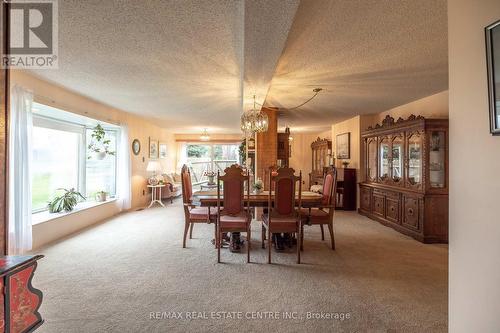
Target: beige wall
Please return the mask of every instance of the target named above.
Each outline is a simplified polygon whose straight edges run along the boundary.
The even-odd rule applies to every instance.
[[[47,82],[19,70],[11,70],[11,86],[18,84],[33,91],[35,96],[35,101],[67,111],[86,116],[99,120],[116,124],[129,124],[129,148],[133,139],[139,139],[141,143],[141,153],[137,156],[131,153],[132,165],[132,209],[144,206],[150,201],[147,185],[148,140],[149,136],[157,139],[161,142],[167,142],[168,158],[160,160],[165,170],[174,170],[176,157],[176,149],[174,135],[145,119],[119,110],[95,101],[52,83]],[[110,204],[66,216],[60,219],[47,222],[33,227],[34,246],[38,247],[50,241],[111,216],[117,213],[116,205]],[[73,226],[60,228],[61,223],[73,224]],[[56,233],[52,231],[56,229],[60,231]]]
[[[304,133],[292,133],[293,139],[291,145],[291,156],[289,160],[289,166],[297,172],[302,171],[303,183],[303,187],[307,189],[310,187],[309,180],[309,174],[312,170],[312,156],[311,143],[319,137],[323,139],[326,136],[322,136],[321,133],[316,134]]]
[[[396,120],[400,117],[406,120],[411,114],[416,115],[420,115],[429,118],[448,118],[448,98],[449,94],[447,90],[436,94],[428,96],[418,100],[397,107],[374,115],[368,116],[366,121],[371,125],[380,123],[388,114]],[[363,131],[366,128],[362,128]]]
[[[499,206],[500,190],[500,137],[492,137],[489,132],[488,101],[484,27],[500,19],[500,0],[449,0],[448,4],[450,133],[450,228],[449,241],[450,245],[449,260],[449,332],[500,332],[500,220]]]
[[[224,142],[228,141],[232,141],[240,143],[243,139],[243,135],[239,133],[231,134],[213,134],[209,133],[210,137],[210,141],[208,142],[215,142],[220,141]],[[203,133],[198,133],[200,134],[175,134],[175,140],[178,141],[199,141],[200,135]]]

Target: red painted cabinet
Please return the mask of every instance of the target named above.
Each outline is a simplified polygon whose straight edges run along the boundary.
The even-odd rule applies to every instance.
[[[30,332],[34,330],[43,323],[42,317],[38,311],[42,301],[43,296],[41,291],[32,287],[32,278],[37,265],[37,260],[43,258],[42,254],[33,256],[8,256],[0,257],[0,273],[1,277],[0,282],[1,289],[0,298],[1,315],[0,322],[0,333],[21,333]]]

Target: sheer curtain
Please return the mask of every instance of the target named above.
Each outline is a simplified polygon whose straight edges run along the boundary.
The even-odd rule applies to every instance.
[[[9,128],[9,190],[8,205],[9,209],[8,232],[8,255],[15,255],[22,254],[32,249],[32,211],[31,164],[32,154],[31,150],[32,130],[33,125],[32,114],[33,93],[19,86],[15,85],[11,89],[10,123]]]
[[[117,196],[121,203],[121,210],[127,210],[131,208],[131,163],[129,142],[128,125],[122,125],[120,129],[120,133],[118,145],[117,164],[118,165],[117,172]]]
[[[185,142],[177,142],[177,152],[176,157],[177,155],[176,168],[176,173],[180,173],[181,170],[183,165],[188,162],[187,161],[187,143]]]

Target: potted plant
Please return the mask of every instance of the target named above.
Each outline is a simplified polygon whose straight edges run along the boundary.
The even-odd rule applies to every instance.
[[[215,172],[211,170],[208,170],[204,172],[204,175],[207,176],[208,180],[208,184],[211,185],[215,184],[214,179],[214,178],[216,174]]]
[[[255,182],[252,186],[254,190],[255,193],[258,194],[262,192],[263,188],[263,182],[260,178],[255,181]]]
[[[99,191],[97,192],[96,192],[95,196],[95,200],[98,202],[105,202],[107,198],[107,192],[103,191]]]
[[[108,155],[115,155],[115,152],[110,150],[110,139],[106,139],[106,133],[101,125],[97,124],[94,128],[91,136],[92,138],[90,143],[87,148],[92,152],[93,152],[96,159],[100,160],[104,159]],[[88,156],[89,160],[92,156]]]
[[[77,204],[80,199],[84,200],[86,199],[82,194],[78,192],[73,188],[69,189],[59,188],[58,191],[61,190],[65,192],[61,195],[54,197],[54,199],[48,203],[48,208],[50,213],[58,213],[64,211],[68,212],[72,211]]]

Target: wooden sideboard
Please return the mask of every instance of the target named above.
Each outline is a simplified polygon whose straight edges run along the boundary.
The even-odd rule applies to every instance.
[[[0,333],[19,333],[32,332],[44,322],[38,310],[42,302],[43,295],[41,291],[34,288],[31,284],[34,272],[37,266],[37,260],[44,257],[41,255],[28,255],[24,256],[6,256],[0,257],[0,283],[3,291],[0,295],[0,305],[2,308],[0,322]]]
[[[359,213],[367,216],[425,243],[448,243],[448,119],[428,119],[412,115],[406,120],[400,118],[396,121],[388,115],[382,123],[368,129],[362,133],[364,161],[363,167],[366,173],[366,181],[360,184],[360,204]]]

